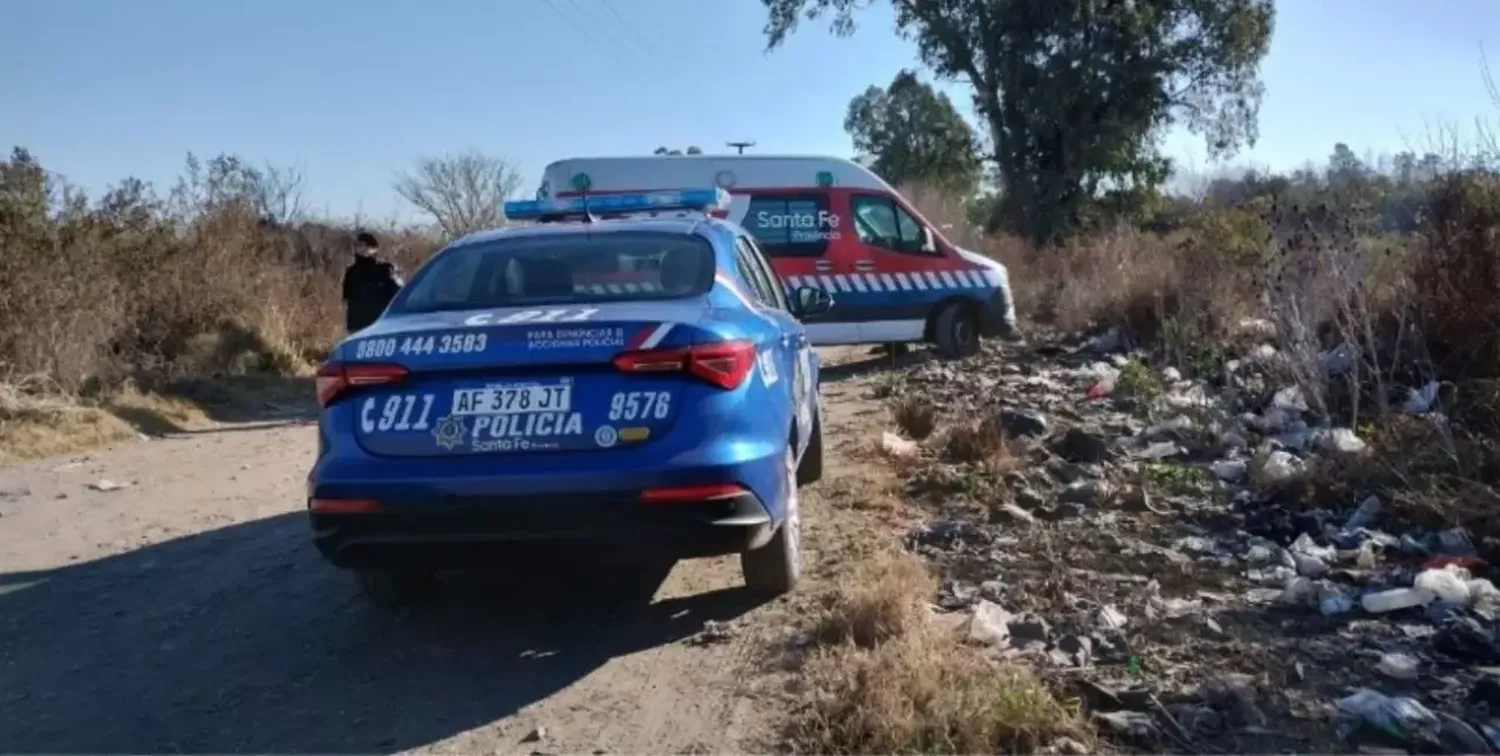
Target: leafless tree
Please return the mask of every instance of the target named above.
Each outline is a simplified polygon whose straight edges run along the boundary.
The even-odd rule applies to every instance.
[[[506,159],[471,151],[458,155],[446,155],[440,158],[427,157],[419,160],[414,172],[399,174],[393,186],[398,194],[409,203],[433,218],[447,237],[457,237],[480,229],[496,227],[504,222],[502,202],[515,195],[524,180],[517,166]]]
[[[280,225],[289,225],[303,219],[306,214],[304,194],[306,178],[299,168],[283,167],[268,164],[260,170],[249,169],[246,190],[260,217]]]

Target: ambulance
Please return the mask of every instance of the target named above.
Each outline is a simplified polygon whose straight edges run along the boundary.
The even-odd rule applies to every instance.
[[[826,314],[805,321],[806,332],[815,345],[931,342],[944,356],[961,357],[977,352],[981,337],[1012,336],[1016,319],[1006,267],[998,262],[952,244],[899,193],[870,170],[848,159],[814,156],[726,155],[569,158],[547,164],[536,198],[551,199],[717,185],[731,194],[731,208],[718,214],[739,223],[771,261],[775,272],[789,291],[809,286],[829,291],[834,304]]]

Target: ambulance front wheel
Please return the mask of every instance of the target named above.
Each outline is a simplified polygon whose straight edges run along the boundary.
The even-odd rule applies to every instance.
[[[972,308],[960,303],[951,303],[937,317],[934,323],[934,340],[940,354],[948,358],[961,358],[975,354],[979,348],[979,335],[977,319]]]

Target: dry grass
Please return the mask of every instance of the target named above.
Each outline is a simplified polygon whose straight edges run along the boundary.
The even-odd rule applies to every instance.
[[[258,389],[240,393],[225,389],[216,402],[200,404],[180,396],[157,394],[127,386],[105,397],[92,399],[48,393],[29,393],[13,385],[0,385],[0,466],[131,440],[142,434],[164,434],[203,429],[214,426],[213,414],[257,403],[274,393]],[[303,385],[303,392],[312,390]]]
[[[198,422],[183,403],[146,394],[172,394],[175,387],[231,382],[220,402],[248,408],[266,401],[244,396],[245,378],[264,377],[267,384],[304,375],[342,333],[339,278],[352,250],[354,229],[278,215],[275,201],[298,189],[267,184],[281,175],[255,170],[230,156],[188,163],[182,179],[167,197],[158,196],[145,184],[128,179],[91,204],[21,149],[7,161],[0,161],[0,350],[0,382],[13,385],[0,430],[7,458],[29,458],[129,438],[132,429],[180,428]],[[381,233],[407,272],[435,248],[435,240],[389,228]]]
[[[929,437],[937,426],[937,409],[931,402],[915,397],[908,397],[895,403],[892,409],[892,419],[906,437],[920,441]]]
[[[928,603],[937,586],[918,556],[887,550],[865,564],[824,598],[819,637],[823,645],[809,653],[805,669],[810,696],[789,729],[799,751],[822,753],[1031,753],[1065,736],[1088,746],[1095,742],[1093,733],[1077,710],[1059,701],[1035,675],[1020,665],[995,661],[980,649],[962,644],[953,632],[931,618]]]
[[[19,396],[12,390],[0,386],[0,466],[91,447],[106,445],[134,438],[137,432],[124,420],[100,407],[84,406],[54,398],[35,400]]]
[[[886,551],[873,560],[861,563],[838,588],[820,597],[821,609],[817,635],[822,642],[829,644],[852,643],[858,647],[867,649],[895,637],[915,632],[927,621],[926,603],[937,591],[936,581],[921,560],[904,552]]]
[[[1003,430],[997,423],[989,421],[973,421],[954,425],[947,429],[939,442],[943,459],[957,463],[977,463],[996,470],[1010,467],[1015,457]]]

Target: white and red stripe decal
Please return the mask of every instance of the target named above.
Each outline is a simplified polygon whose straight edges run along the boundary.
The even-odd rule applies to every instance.
[[[668,323],[662,323],[652,326],[647,326],[641,329],[626,345],[628,349],[635,350],[652,349],[659,345],[672,330],[674,324]]]

